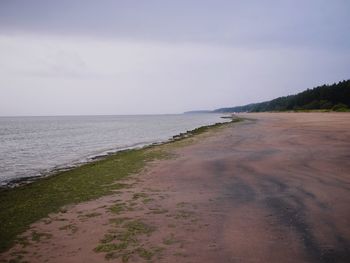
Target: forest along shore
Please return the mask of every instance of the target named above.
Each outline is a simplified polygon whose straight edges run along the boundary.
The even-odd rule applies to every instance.
[[[136,175],[121,177],[116,188],[110,189],[113,193],[96,199],[65,207],[32,225],[17,241],[17,245],[0,255],[4,262],[11,260],[34,262],[103,262],[112,259],[116,262],[142,262],[151,260],[162,262],[350,262],[350,161],[350,113],[257,113],[241,115],[247,120],[222,126],[175,143],[157,146],[164,158],[157,158]],[[118,159],[114,159],[112,163],[119,163]]]

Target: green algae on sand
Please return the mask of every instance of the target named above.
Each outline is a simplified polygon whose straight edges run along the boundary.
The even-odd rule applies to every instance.
[[[201,127],[193,130],[179,136],[174,136],[173,140],[161,145],[145,147],[146,148],[122,151],[104,158],[67,171],[60,172],[54,175],[11,189],[0,189],[0,252],[6,251],[19,239],[18,235],[22,233],[28,229],[30,225],[38,220],[46,217],[51,213],[59,212],[64,213],[65,206],[99,198],[106,195],[114,193],[119,189],[131,186],[121,183],[117,180],[124,179],[129,175],[139,173],[149,161],[160,159],[169,158],[170,154],[167,150],[169,146],[176,146],[181,147],[185,141],[191,142],[191,137],[207,132],[212,128],[218,128],[231,123],[227,122]],[[238,117],[231,121],[233,122],[242,121]]]

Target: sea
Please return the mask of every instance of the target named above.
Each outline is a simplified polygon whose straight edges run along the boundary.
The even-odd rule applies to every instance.
[[[43,117],[0,117],[0,186],[8,186],[15,185],[19,182],[28,181],[54,173],[55,171],[68,169],[93,160],[99,157],[117,152],[122,150],[143,147],[151,144],[164,142],[169,140],[175,135],[203,126],[228,121],[222,118],[222,114],[211,114],[148,115],[102,116],[65,116]]]

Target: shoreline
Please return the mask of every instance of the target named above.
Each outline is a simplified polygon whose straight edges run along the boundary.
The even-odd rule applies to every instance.
[[[125,151],[138,150],[168,143],[184,138],[199,129],[210,127],[214,127],[219,124],[229,123],[233,121],[226,121],[224,122],[219,122],[212,124],[208,125],[200,126],[194,129],[174,135],[162,141],[157,141],[146,143],[138,143],[134,145],[129,146],[115,149],[102,150],[95,154],[91,154],[85,157],[80,158],[75,161],[48,169],[38,171],[37,175],[27,176],[6,180],[0,183],[0,191],[4,189],[11,189],[32,183],[64,172],[83,166],[87,164],[92,163]],[[238,118],[234,115],[230,116],[224,116],[220,117],[223,119],[229,119],[233,120]]]
[[[203,126],[187,132],[176,135],[170,140],[162,143],[149,145],[139,149],[133,149],[121,151],[68,170],[59,172],[49,176],[12,188],[0,188],[0,234],[0,253],[11,247],[17,236],[22,233],[33,223],[51,213],[59,212],[62,207],[67,205],[74,204],[96,199],[100,197],[108,195],[127,186],[117,182],[131,175],[139,173],[150,161],[159,160],[170,158],[162,148],[177,143],[181,143],[207,131],[241,121],[243,119],[233,116],[232,121]]]
[[[119,150],[109,150],[100,152],[95,155],[90,155],[89,157],[81,158],[81,161],[74,161],[68,164],[63,165],[59,167],[55,167],[51,169],[48,169],[44,171],[39,171],[37,175],[29,176],[25,177],[21,177],[7,181],[2,182],[0,186],[0,190],[3,189],[11,189],[33,183],[39,180],[53,176],[63,172],[69,171],[73,169],[78,168],[84,165],[98,161],[118,153],[131,150],[138,150],[150,146],[155,145],[159,145],[156,143],[151,143],[147,144],[142,144],[138,146],[133,146],[117,149]]]

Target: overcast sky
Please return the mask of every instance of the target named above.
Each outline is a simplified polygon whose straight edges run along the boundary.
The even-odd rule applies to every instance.
[[[187,110],[212,109],[227,106],[234,106],[267,100],[280,96],[291,94],[326,83],[331,83],[350,78],[350,0],[292,0],[288,1],[180,0],[117,0],[111,1],[57,0],[0,0],[0,115],[39,115],[180,113]]]

